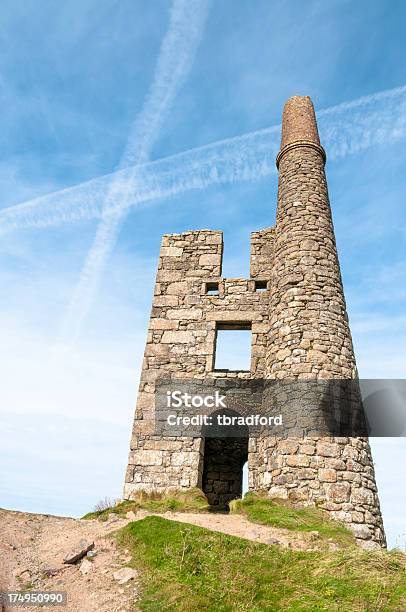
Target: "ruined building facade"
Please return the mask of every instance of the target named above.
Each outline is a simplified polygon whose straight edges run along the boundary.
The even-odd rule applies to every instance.
[[[319,139],[313,106],[309,97],[293,97],[286,103],[283,114],[281,147],[276,162],[279,172],[277,216],[275,226],[251,233],[251,270],[249,279],[223,278],[221,274],[223,245],[222,232],[205,230],[163,236],[143,366],[123,497],[130,498],[137,491],[200,487],[207,495],[211,504],[222,504],[241,495],[243,464],[248,460],[249,490],[267,491],[270,496],[308,504],[316,503],[352,529],[359,542],[366,547],[385,544],[385,540],[369,443],[366,438],[356,437],[297,438],[279,439],[270,436],[233,442],[199,437],[162,437],[154,432],[154,395],[156,379],[166,374],[179,379],[196,378],[335,379],[355,379],[357,373],[338,260],[324,167],[326,156]],[[228,328],[250,329],[252,333],[251,367],[249,372],[215,371],[216,331]]]

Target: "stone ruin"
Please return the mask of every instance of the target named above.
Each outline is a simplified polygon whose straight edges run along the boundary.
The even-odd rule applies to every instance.
[[[204,491],[213,507],[224,508],[230,500],[242,496],[242,466],[248,461],[248,486],[250,491],[266,491],[269,497],[287,499],[306,506],[316,504],[330,513],[331,517],[347,524],[363,547],[386,546],[369,442],[366,436],[336,437],[301,436],[284,439],[270,436],[238,438],[214,438],[158,435],[155,426],[155,385],[163,375],[176,379],[224,379],[355,380],[357,372],[336,247],[324,167],[327,155],[320,143],[313,106],[309,97],[294,96],[287,101],[283,113],[281,146],[276,161],[279,172],[276,226],[251,233],[250,278],[222,278],[223,237],[220,231],[203,230],[163,235],[125,482],[124,497],[130,499],[138,491],[160,491],[198,487]],[[251,365],[249,371],[215,370],[217,332],[228,329],[251,329]]]

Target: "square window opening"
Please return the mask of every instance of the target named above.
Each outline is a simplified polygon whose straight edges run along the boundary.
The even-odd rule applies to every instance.
[[[249,372],[251,368],[251,346],[252,342],[251,323],[231,323],[227,324],[218,324],[216,332],[216,338],[214,368],[215,371],[244,371]]]
[[[260,292],[267,291],[268,286],[267,288],[268,281],[264,280],[256,280],[255,283],[255,290],[256,292]]]
[[[219,283],[217,282],[207,282],[206,285],[206,294],[209,295],[219,295]]]

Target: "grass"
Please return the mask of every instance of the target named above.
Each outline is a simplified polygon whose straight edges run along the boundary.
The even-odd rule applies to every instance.
[[[150,516],[142,520],[130,523],[116,534],[117,542],[132,553],[132,565],[140,571],[141,595],[136,608],[146,612],[176,611],[181,612],[197,612],[204,610],[215,612],[248,611],[252,612],[288,610],[295,612],[326,611],[330,612],[399,611],[406,609],[406,578],[404,554],[392,551],[363,551],[353,547],[339,551],[303,552],[255,543],[198,527],[168,520],[158,516]]]
[[[303,532],[317,531],[323,539],[331,539],[344,544],[348,544],[355,543],[352,533],[343,525],[337,521],[329,519],[327,513],[317,507],[295,508],[291,505],[283,500],[270,499],[255,493],[247,493],[243,499],[233,500],[230,504],[230,512],[245,515],[251,522]]]
[[[98,519],[102,521],[106,521],[111,513],[123,516],[130,511],[135,511],[142,509],[152,512],[162,513],[167,511],[186,512],[203,512],[208,511],[209,507],[207,499],[202,491],[197,488],[193,488],[184,491],[178,490],[169,491],[164,493],[152,492],[149,493],[141,492],[132,500],[125,500],[113,506],[87,513],[82,519]]]

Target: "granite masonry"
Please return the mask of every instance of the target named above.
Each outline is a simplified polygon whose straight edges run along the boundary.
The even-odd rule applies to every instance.
[[[283,114],[281,148],[276,161],[279,172],[278,200],[276,226],[251,233],[250,279],[230,279],[221,277],[223,243],[221,231],[202,230],[163,236],[140,384],[123,497],[129,498],[137,492],[197,487],[202,488],[213,507],[224,508],[231,499],[242,496],[242,466],[248,461],[249,489],[304,505],[316,504],[350,527],[363,547],[386,546],[369,442],[366,437],[303,437],[283,439],[269,435],[235,439],[156,435],[154,420],[156,381],[166,375],[172,379],[255,378],[286,380],[350,380],[358,378],[338,260],[324,168],[326,156],[319,139],[311,98],[294,96],[286,103]],[[251,329],[251,366],[249,371],[215,370],[216,339],[218,330]]]

